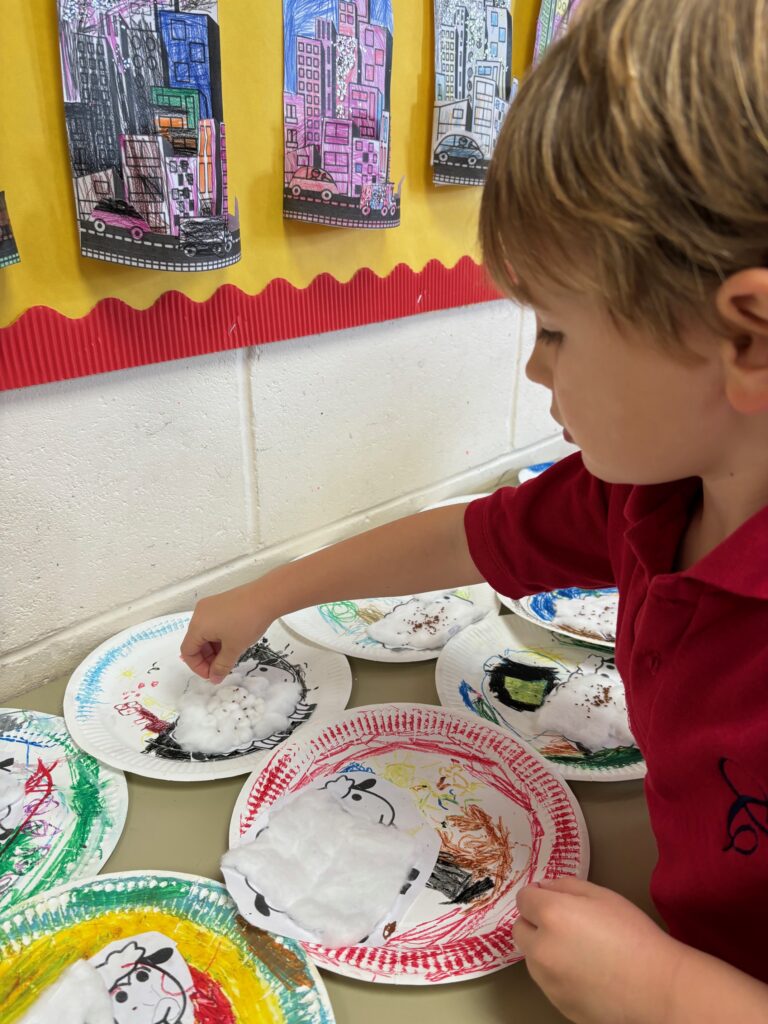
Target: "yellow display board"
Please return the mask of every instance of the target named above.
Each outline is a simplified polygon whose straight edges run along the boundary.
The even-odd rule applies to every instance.
[[[481,189],[469,187],[436,187],[431,183],[430,148],[433,94],[433,0],[393,0],[395,24],[392,96],[392,176],[396,182],[404,174],[401,227],[387,231],[353,231],[284,221],[282,215],[282,0],[220,0],[224,108],[227,127],[230,192],[240,203],[243,257],[240,263],[222,270],[196,274],[140,270],[80,257],[64,120],[57,35],[56,0],[4,0],[0,9],[0,185],[5,191],[22,263],[0,274],[0,327],[8,325],[31,306],[48,306],[72,318],[87,314],[100,299],[116,296],[136,308],[146,308],[165,292],[177,289],[196,301],[206,300],[223,284],[233,284],[248,294],[258,294],[272,279],[282,277],[302,289],[324,271],[345,282],[364,266],[385,277],[401,262],[418,271],[432,258],[452,267],[463,255],[476,255],[477,218]],[[518,78],[528,65],[533,48],[539,0],[513,0],[514,33],[513,72]]]

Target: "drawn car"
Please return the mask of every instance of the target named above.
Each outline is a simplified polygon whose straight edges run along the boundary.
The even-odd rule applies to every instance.
[[[91,221],[95,231],[101,234],[106,230],[107,226],[121,228],[129,232],[133,240],[140,241],[146,233],[151,232],[152,228],[136,209],[123,200],[111,199],[98,202],[91,214]]]
[[[321,199],[326,202],[330,201],[333,195],[339,195],[339,190],[332,176],[327,172],[319,168],[301,167],[294,173],[289,185],[289,190],[294,197],[298,198],[305,194],[320,194]]]
[[[472,168],[484,159],[484,154],[479,144],[470,136],[462,134],[451,134],[440,140],[435,150],[435,159],[444,164],[450,161],[454,163],[464,163]]]
[[[233,247],[233,240],[228,228],[227,218],[221,217],[214,217],[185,218],[181,221],[179,231],[180,246],[186,256],[193,257],[201,253],[212,253],[216,254],[229,253]]]
[[[360,205],[362,214],[366,217],[370,216],[372,210],[378,210],[382,217],[395,216],[397,212],[397,200],[392,183],[377,185],[366,183],[361,189]]]

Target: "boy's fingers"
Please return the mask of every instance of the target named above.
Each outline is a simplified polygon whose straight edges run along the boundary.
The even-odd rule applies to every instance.
[[[513,925],[513,938],[516,946],[524,955],[528,955],[531,949],[531,945],[536,935],[537,928],[525,920],[521,919]]]
[[[539,883],[540,887],[546,891],[563,893],[571,895],[582,896],[587,896],[592,894],[593,890],[600,888],[584,880],[568,876],[554,879],[544,880]]]
[[[539,927],[542,922],[542,914],[545,908],[566,896],[575,895],[576,893],[554,889],[548,882],[545,886],[538,883],[534,883],[517,892],[517,907],[521,917],[534,926]],[[583,891],[579,891],[577,895],[583,895]]]
[[[233,649],[222,647],[215,660],[210,667],[209,680],[213,683],[220,683],[232,670],[236,664],[239,652]]]

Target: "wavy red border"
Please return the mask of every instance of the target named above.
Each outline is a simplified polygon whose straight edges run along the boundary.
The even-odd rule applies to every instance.
[[[84,317],[72,320],[47,307],[32,307],[10,326],[0,329],[0,390],[12,389],[337,330],[448,308],[493,300],[499,296],[482,268],[466,255],[452,269],[433,259],[418,273],[401,263],[384,279],[368,269],[359,270],[346,284],[327,274],[319,275],[306,289],[299,289],[283,279],[273,279],[261,293],[251,296],[231,285],[224,285],[206,302],[196,303],[178,291],[166,292],[148,310],[136,310],[117,298],[103,299]]]

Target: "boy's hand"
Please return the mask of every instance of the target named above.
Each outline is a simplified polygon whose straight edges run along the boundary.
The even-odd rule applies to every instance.
[[[274,619],[263,602],[259,600],[255,582],[198,601],[181,647],[181,658],[196,674],[217,684],[230,673],[243,651],[262,637]]]
[[[667,935],[646,915],[624,898],[609,890],[581,880],[565,878],[526,887],[518,896],[520,919],[514,929],[515,942],[526,957],[529,973],[559,1010],[577,1024],[633,1024],[666,1020],[680,958],[686,948]]]

